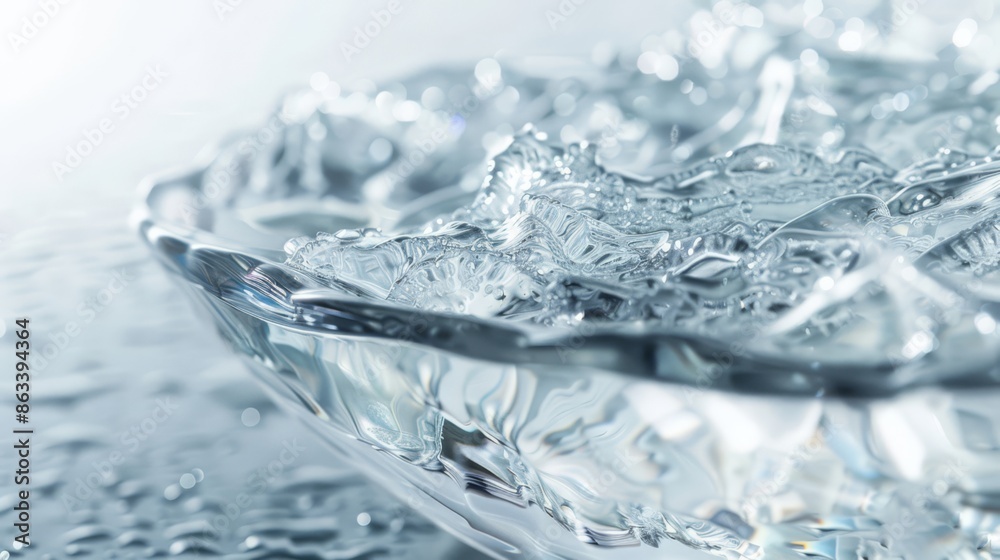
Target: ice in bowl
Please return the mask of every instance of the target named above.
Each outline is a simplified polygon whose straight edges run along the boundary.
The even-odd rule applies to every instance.
[[[291,95],[264,126],[213,151],[201,166],[151,179],[137,222],[153,250],[281,402],[330,442],[332,461],[347,461],[410,506],[474,546],[497,557],[552,558],[994,558],[1000,536],[1000,332],[1000,155],[995,124],[1000,88],[981,74],[946,75],[942,60],[861,59],[784,40],[731,59],[725,73],[696,60],[602,57],[590,61],[484,60],[467,68],[433,70],[381,86],[365,83]]]

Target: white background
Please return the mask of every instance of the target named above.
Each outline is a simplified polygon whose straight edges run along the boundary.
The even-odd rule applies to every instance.
[[[225,0],[187,0],[164,2],[84,1],[68,0],[25,44],[10,35],[24,36],[24,21],[43,9],[39,0],[0,3],[0,179],[0,232],[7,242],[25,230],[56,218],[61,211],[96,203],[121,205],[124,221],[136,183],[148,172],[190,163],[200,149],[232,131],[261,124],[282,94],[308,85],[310,76],[320,70],[341,84],[356,79],[401,76],[434,64],[520,54],[588,54],[601,40],[634,47],[647,33],[669,27],[671,21],[683,21],[687,3],[659,2],[632,6],[600,0],[563,0],[563,12],[573,12],[553,27],[546,12],[559,12],[561,0],[485,2],[450,0],[418,4],[400,0],[401,10],[361,53],[347,62],[342,49],[372,17],[371,11],[385,8],[387,1],[339,2],[244,0],[230,10],[219,9]],[[102,118],[111,118],[116,127],[79,166],[58,180],[52,164],[65,159],[67,148],[83,139],[83,130],[95,128]],[[140,84],[148,66],[158,66],[169,75],[126,119],[111,110],[115,100]]]

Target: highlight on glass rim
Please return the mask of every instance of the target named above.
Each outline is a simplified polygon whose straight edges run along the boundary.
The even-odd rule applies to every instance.
[[[0,560],[80,558],[670,560],[1000,560],[1000,5],[992,0],[683,0],[676,2],[583,0],[287,2],[14,0],[0,7],[7,45],[0,47],[0,150],[0,369],[7,372],[0,407]]]

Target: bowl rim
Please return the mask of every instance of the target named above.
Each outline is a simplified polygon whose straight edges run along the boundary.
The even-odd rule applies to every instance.
[[[417,345],[481,360],[508,365],[599,370],[648,380],[687,385],[694,390],[722,390],[756,394],[857,399],[883,398],[921,387],[971,388],[998,385],[991,368],[975,362],[943,379],[920,373],[926,361],[899,365],[888,358],[871,364],[844,356],[842,362],[807,362],[778,348],[764,349],[748,347],[745,343],[713,339],[666,326],[647,323],[615,323],[606,325],[583,322],[574,327],[549,326],[421,309],[390,302],[374,301],[334,289],[312,274],[284,263],[285,251],[262,247],[249,247],[210,231],[170,219],[161,212],[157,201],[166,190],[182,188],[185,196],[200,196],[204,176],[228,144],[221,142],[204,151],[192,165],[179,166],[147,176],[139,185],[140,197],[129,220],[166,268],[221,302],[271,324],[320,336],[366,337]],[[204,267],[224,262],[226,276],[207,278]],[[179,252],[186,253],[185,263],[198,262],[203,268],[196,272],[171,256]],[[239,283],[243,291],[229,292],[218,288],[220,281]],[[246,283],[247,275],[256,277],[254,282]],[[1000,354],[991,363],[1000,363]]]

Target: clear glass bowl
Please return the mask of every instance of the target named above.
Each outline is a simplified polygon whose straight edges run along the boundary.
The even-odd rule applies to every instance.
[[[468,201],[484,168],[487,145],[469,141],[507,121],[510,107],[560,95],[560,78],[521,75],[516,100],[482,79],[489,70],[470,72],[433,72],[407,83],[405,91],[423,91],[436,81],[468,84],[461,122],[433,122],[434,114],[400,120],[403,97],[379,104],[376,96],[303,94],[290,97],[264,127],[214,150],[196,168],[149,179],[135,221],[155,254],[281,402],[327,439],[336,454],[448,531],[498,558],[699,558],[706,552],[729,558],[996,558],[1000,482],[999,393],[982,379],[957,378],[951,387],[885,373],[884,364],[844,363],[805,368],[796,359],[690,339],[676,333],[610,326],[560,329],[426,311],[362,299],[284,264],[288,239],[337,229],[417,224]],[[623,135],[611,154],[623,168],[657,150],[658,135]],[[556,114],[534,117],[557,135],[567,125]],[[443,125],[455,134],[438,141],[432,132]],[[691,145],[691,157],[713,149]],[[468,167],[441,165],[447,161],[469,162]]]

